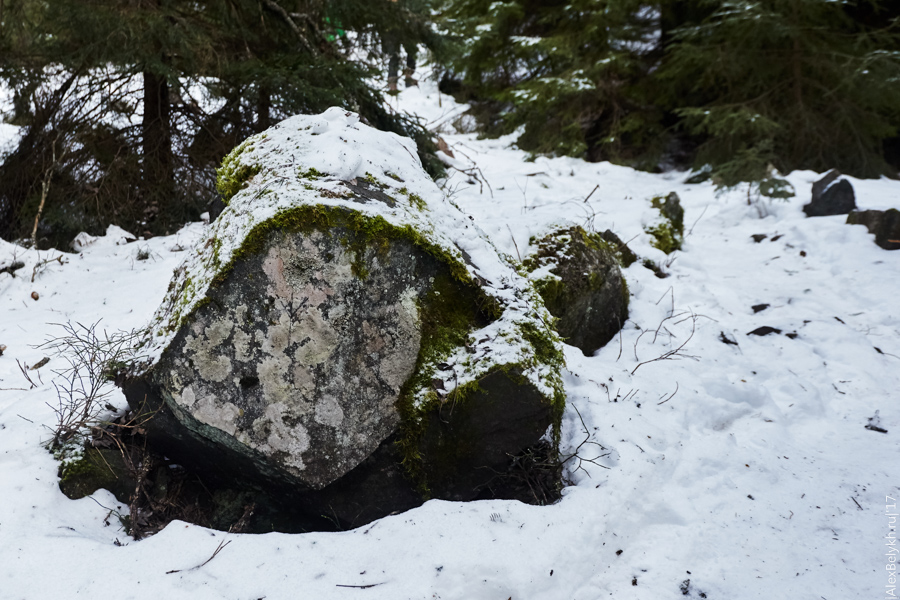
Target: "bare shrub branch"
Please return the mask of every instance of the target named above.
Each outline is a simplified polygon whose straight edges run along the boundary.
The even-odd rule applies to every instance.
[[[643,365],[658,361],[671,360],[676,360],[682,358],[689,358],[697,360],[697,357],[685,353],[683,350],[693,337],[696,331],[696,324],[701,315],[697,315],[690,310],[689,316],[675,323],[683,322],[685,320],[690,320],[692,325],[691,333],[679,346],[662,354],[655,358],[641,362],[631,371],[632,375]],[[681,317],[689,313],[680,313],[682,314],[668,316],[661,321],[654,334],[653,342],[654,344],[665,322],[669,320]],[[635,356],[637,357],[636,350],[640,335],[635,343]],[[641,335],[649,332],[649,330],[644,330]],[[671,334],[668,330],[664,330],[668,333]]]
[[[115,375],[138,358],[135,354],[138,332],[98,332],[99,322],[87,326],[77,323],[56,324],[64,330],[63,335],[48,340],[39,346],[52,352],[64,361],[67,366],[54,372],[59,380],[53,382],[58,398],[57,406],[51,406],[58,417],[49,446],[57,447],[89,432],[90,427],[99,422],[101,413],[115,409],[103,401],[114,389],[113,380]]]
[[[598,459],[608,456],[611,453],[599,454],[593,458],[586,458],[580,455],[582,448],[587,445],[593,445],[598,447],[602,453],[607,448],[592,439],[593,435],[588,429],[580,412],[573,403],[572,406],[578,416],[582,426],[582,431],[586,436],[574,450],[571,454],[561,460],[561,464],[565,464],[569,461],[575,459],[575,466],[572,470],[573,473],[582,470],[590,477],[589,473],[584,468],[582,464],[586,462],[608,470],[611,468],[598,462]]]

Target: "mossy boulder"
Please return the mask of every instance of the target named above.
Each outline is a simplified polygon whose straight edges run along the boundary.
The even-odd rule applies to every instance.
[[[621,328],[628,316],[628,289],[619,267],[620,261],[634,262],[636,258],[624,244],[616,244],[608,242],[609,235],[589,233],[579,226],[558,230],[530,242],[534,251],[523,263],[549,311],[556,319],[556,331],[570,344],[577,347],[588,356],[611,340]]]
[[[79,499],[92,494],[99,489],[107,489],[121,502],[128,502],[135,489],[136,482],[134,470],[130,468],[125,454],[118,448],[96,448],[88,446],[75,454],[64,459],[59,467],[59,488],[70,499]]]
[[[878,210],[852,211],[848,216],[846,223],[851,224],[865,225],[870,233],[875,235],[875,244],[887,250],[900,250],[900,210],[894,209],[889,209],[884,211]]]
[[[674,191],[665,196],[651,198],[651,207],[659,211],[659,217],[645,227],[645,231],[652,237],[651,245],[667,254],[671,253],[682,248],[684,237],[684,211],[680,203],[680,198]]]
[[[225,209],[174,276],[165,299],[148,328],[142,348],[151,358],[119,381],[132,407],[154,416],[146,428],[151,446],[213,482],[239,482],[273,498],[286,498],[309,514],[327,514],[345,526],[356,526],[431,498],[472,500],[521,453],[548,437],[557,438],[564,401],[560,371],[563,365],[560,339],[546,324],[552,319],[531,284],[467,217],[445,198],[420,166],[412,141],[362,125],[355,114],[332,108],[321,115],[294,117],[247,141],[225,160],[219,188],[230,195]]]

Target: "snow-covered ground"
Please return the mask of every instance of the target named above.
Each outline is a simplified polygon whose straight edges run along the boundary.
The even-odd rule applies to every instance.
[[[681,173],[652,175],[605,163],[591,164],[569,158],[528,160],[508,139],[482,140],[455,130],[462,108],[425,80],[390,101],[397,108],[418,114],[444,137],[457,158],[444,189],[509,255],[526,254],[529,238],[556,224],[577,223],[600,231],[609,228],[671,275],[660,280],[638,262],[624,272],[631,291],[631,317],[620,337],[589,358],[566,346],[568,407],[564,418],[563,447],[571,483],[556,506],[536,507],[509,501],[433,502],[353,531],[337,533],[234,535],[177,522],[140,543],[130,540],[110,511],[123,509],[108,492],[71,502],[57,488],[57,463],[42,445],[54,420],[53,361],[29,375],[38,387],[31,388],[16,364],[35,365],[46,353],[35,345],[62,332],[56,322],[96,323],[111,331],[143,326],[163,297],[171,275],[206,225],[193,223],[174,236],[124,244],[117,230],[55,263],[58,252],[34,252],[0,241],[0,267],[14,258],[27,264],[15,277],[0,275],[0,404],[0,599],[30,599],[87,597],[225,599],[455,599],[466,600],[707,598],[711,600],[891,598],[891,513],[897,513],[900,412],[900,253],[879,249],[864,227],[844,225],[844,217],[805,218],[801,209],[818,174],[799,171],[787,176],[799,194],[789,201],[748,206],[741,190],[718,198],[711,184],[685,185]],[[653,215],[648,199],[676,190],[686,210],[684,250],[667,257],[651,247],[642,227]],[[900,181],[852,180],[860,208],[900,207]],[[783,331],[763,337],[746,334],[762,325]],[[864,428],[877,413],[886,434]]]

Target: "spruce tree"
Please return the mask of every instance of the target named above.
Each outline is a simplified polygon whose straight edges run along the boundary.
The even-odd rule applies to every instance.
[[[655,30],[657,14],[644,3],[630,0],[504,0],[450,0],[444,10],[445,25],[455,38],[457,51],[450,69],[475,100],[487,100],[485,120],[495,133],[506,133],[524,127],[517,143],[524,149],[536,152],[586,156],[593,159],[628,159],[641,154],[654,138],[657,113],[639,84],[651,66],[656,43]]]
[[[57,233],[49,242],[64,246],[78,230],[102,231],[110,221],[141,233],[169,233],[187,220],[196,219],[215,195],[215,169],[221,157],[245,137],[291,114],[320,112],[333,104],[357,111],[374,126],[416,136],[428,166],[435,167],[430,140],[422,127],[386,111],[379,91],[368,83],[378,71],[352,58],[358,44],[377,46],[378,33],[390,26],[411,38],[423,38],[425,17],[390,2],[374,4],[359,0],[199,0],[192,2],[171,0],[3,0],[29,19],[1,20],[0,47],[19,50],[0,59],[0,75],[27,99],[27,114],[18,116],[26,127],[18,148],[0,164],[0,237],[18,237],[30,229],[30,221],[39,213],[43,229]],[[34,76],[26,80],[13,74],[28,64]],[[350,29],[356,34],[351,38],[338,31]]]
[[[696,4],[712,13],[700,23],[688,23],[672,31],[665,57],[655,79],[666,107],[680,119],[680,127],[699,144],[695,166],[711,165],[724,185],[763,179],[770,164],[785,173],[798,168],[825,170],[834,167],[859,176],[875,176],[891,171],[883,158],[882,141],[895,134],[900,106],[900,59],[897,30],[890,27],[861,27],[844,9],[848,3],[825,0],[749,0],[741,1],[699,0]],[[870,2],[876,10],[882,2]]]

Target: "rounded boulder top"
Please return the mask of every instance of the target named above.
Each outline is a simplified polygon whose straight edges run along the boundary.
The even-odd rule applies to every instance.
[[[152,367],[191,314],[202,304],[211,285],[230,271],[243,250],[252,245],[254,234],[285,223],[292,211],[339,209],[408,233],[414,243],[449,266],[457,280],[478,286],[498,317],[480,334],[473,332],[471,344],[443,360],[440,375],[446,379],[448,389],[475,380],[498,364],[516,363],[530,365],[525,376],[551,397],[563,394],[557,367],[534,359],[533,332],[538,332],[561,358],[561,339],[546,325],[552,319],[530,282],[518,272],[511,258],[500,253],[485,233],[446,196],[422,168],[413,140],[363,124],[356,113],[333,107],[318,115],[297,115],[247,139],[226,156],[217,174],[227,205],[176,270],[163,302],[150,321],[142,349],[148,358],[134,368],[137,375]],[[495,347],[494,340],[503,339],[502,349]]]

